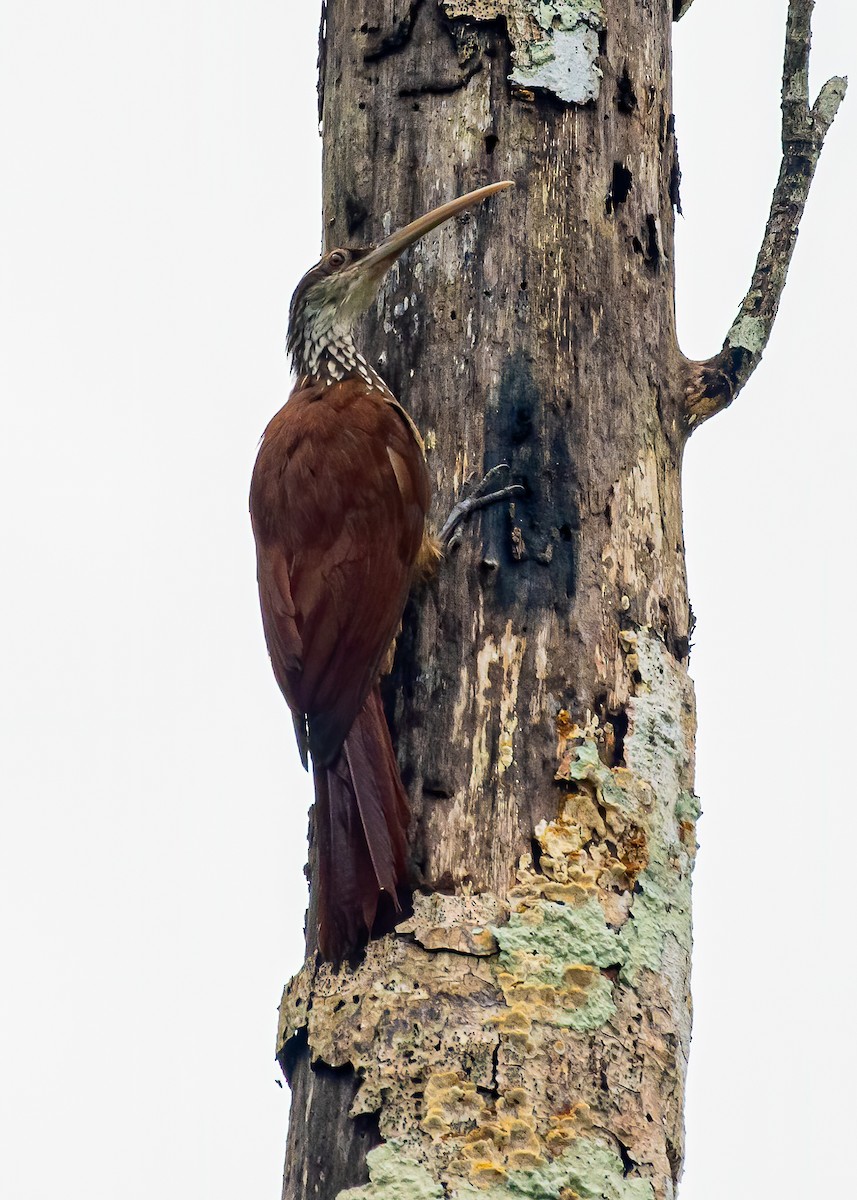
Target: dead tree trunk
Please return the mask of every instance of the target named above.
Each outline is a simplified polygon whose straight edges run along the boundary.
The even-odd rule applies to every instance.
[[[371,943],[362,962],[337,971],[308,962],[283,995],[278,1051],[294,1090],[284,1197],[415,1197],[673,1197],[681,1169],[683,1091],[690,1033],[690,884],[698,807],[693,791],[694,701],[687,668],[692,620],[686,589],[680,491],[682,450],[693,427],[733,399],[765,348],[821,143],[845,89],[834,79],[810,109],[806,77],[812,0],[791,0],[785,65],[783,166],[752,286],[718,356],[691,364],[677,348],[674,315],[673,222],[680,178],[671,101],[671,22],[691,6],[687,0],[326,0],[321,41],[325,246],[368,243],[445,198],[502,177],[519,185],[489,207],[441,231],[394,271],[365,330],[364,347],[424,433],[441,516],[470,478],[503,461],[527,491],[522,501],[483,513],[408,611],[386,697],[413,815],[414,911],[396,932]]]

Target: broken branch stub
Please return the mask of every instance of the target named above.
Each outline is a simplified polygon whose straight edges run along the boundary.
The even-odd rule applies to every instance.
[[[807,199],[825,139],[847,89],[846,78],[832,77],[822,88],[814,104],[810,106],[808,86],[811,22],[814,0],[791,0],[788,13],[782,89],[782,136],[783,156],[768,221],[749,289],[728,332],[721,351],[706,361],[686,361],[685,413],[691,431],[704,420],[730,405],[755,369],[767,345],[774,324]]]

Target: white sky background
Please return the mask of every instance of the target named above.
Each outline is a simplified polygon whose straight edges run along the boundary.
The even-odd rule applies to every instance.
[[[319,149],[315,121],[316,5],[277,0],[150,0],[146,5],[103,0],[0,0],[0,478],[5,578],[0,596],[4,810],[0,848],[0,1194],[12,1200],[196,1200],[278,1197],[288,1104],[272,1055],[280,987],[301,961],[307,786],[298,766],[288,714],[269,673],[257,610],[246,496],[257,437],[290,388],[283,347],[289,294],[319,247]],[[688,1104],[688,1156],[682,1200],[850,1195],[856,1064],[853,852],[857,833],[853,776],[855,385],[853,372],[857,94],[847,98],[822,158],[777,326],[763,365],[735,406],[694,437],[687,457],[685,507],[692,602],[700,622],[692,661],[700,712],[698,789],[704,804],[696,885],[695,1030]],[[678,223],[679,320],[684,350],[700,357],[718,349],[749,279],[779,162],[779,84],[786,0],[699,0],[675,33],[676,105],[686,219]],[[820,0],[815,20],[814,92],[829,74],[857,70],[857,13],[852,5]]]

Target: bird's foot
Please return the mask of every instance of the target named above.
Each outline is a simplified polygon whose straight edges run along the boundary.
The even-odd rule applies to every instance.
[[[441,549],[446,551],[460,533],[460,527],[472,512],[524,493],[524,487],[518,484],[512,484],[491,491],[491,489],[498,476],[509,470],[508,464],[502,463],[490,469],[477,485],[453,507],[438,536]]]

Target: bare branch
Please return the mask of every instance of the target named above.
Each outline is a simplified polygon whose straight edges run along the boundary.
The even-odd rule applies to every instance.
[[[782,91],[782,135],[783,157],[767,224],[751,284],[719,353],[703,363],[688,361],[685,394],[685,408],[691,428],[728,406],[735,398],[760,361],[771,334],[810,188],[825,138],[847,89],[847,79],[835,76],[826,83],[810,108],[808,82],[813,0],[789,0]]]
[[[673,0],[673,17],[674,21],[678,21],[687,13],[693,2],[693,0]]]

